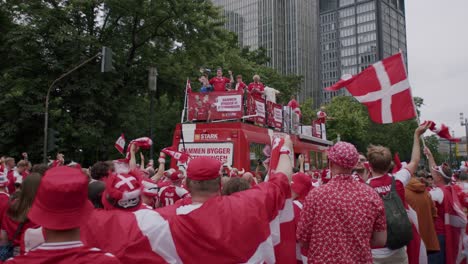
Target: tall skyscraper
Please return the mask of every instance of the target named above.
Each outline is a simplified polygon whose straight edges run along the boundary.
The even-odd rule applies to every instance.
[[[321,72],[321,89],[332,85],[340,79],[343,74],[356,74],[375,62],[396,53],[401,50],[407,59],[406,33],[404,0],[320,0],[319,6],[320,18],[320,46],[321,54],[320,58]],[[346,90],[334,92],[322,92],[321,104],[328,103],[335,95],[346,95]]]
[[[303,76],[303,81],[298,98],[302,101],[309,97],[320,98],[321,94],[319,79],[320,68],[319,63],[318,18],[318,1],[312,0],[212,0],[215,5],[222,7],[226,21],[225,28],[238,34],[238,40],[241,46],[255,49],[262,47],[266,49],[268,55],[271,60],[268,66],[272,67],[284,74],[294,74]]]

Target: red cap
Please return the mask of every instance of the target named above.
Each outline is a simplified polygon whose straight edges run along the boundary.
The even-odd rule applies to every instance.
[[[207,157],[199,157],[191,160],[188,165],[187,172],[187,177],[192,180],[196,180],[198,181],[215,179],[221,176],[222,163],[215,159]]]
[[[88,200],[88,177],[79,169],[63,166],[48,169],[42,179],[32,206],[29,212],[28,217],[31,221],[48,229],[57,230],[64,230],[76,228],[82,225],[88,219],[89,215],[93,210],[93,206]]]
[[[137,175],[131,174],[113,174],[107,178],[106,183],[106,188],[102,196],[102,202],[105,209],[120,209],[132,211],[137,210],[140,206],[142,201],[140,196],[142,189],[142,185],[140,179]],[[108,197],[116,201],[116,205],[113,205],[109,202]]]
[[[292,175],[291,188],[295,193],[299,195],[299,198],[303,198],[308,194],[312,187],[312,181],[310,176],[304,173],[299,172]]]

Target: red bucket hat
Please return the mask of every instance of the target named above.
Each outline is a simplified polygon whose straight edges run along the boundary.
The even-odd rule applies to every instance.
[[[142,186],[140,178],[136,175],[132,174],[112,174],[106,181],[106,188],[102,196],[102,201],[104,208],[109,210],[116,209],[120,209],[124,210],[133,211],[137,210],[140,206],[142,202],[141,197]],[[115,204],[111,204],[109,198],[117,202]]]
[[[64,230],[77,228],[83,224],[93,210],[92,204],[88,200],[88,177],[79,169],[63,166],[48,169],[42,179],[32,206],[28,214],[28,218],[33,222],[49,229],[56,230]]]
[[[198,181],[215,179],[221,176],[222,163],[215,159],[207,157],[200,157],[198,158],[192,159],[188,165],[187,172],[187,178]]]
[[[333,162],[341,167],[350,169],[354,167],[358,162],[359,158],[359,154],[355,146],[349,143],[345,142],[342,141],[337,143],[328,150],[328,156],[329,160],[333,161]]]
[[[296,194],[298,194],[300,199],[305,197],[308,194],[312,187],[312,181],[310,176],[304,173],[299,172],[292,175],[291,188]]]

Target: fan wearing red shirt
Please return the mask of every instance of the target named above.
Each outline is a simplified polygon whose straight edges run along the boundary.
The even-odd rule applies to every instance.
[[[217,76],[210,79],[209,83],[213,86],[215,92],[221,92],[226,91],[226,85],[232,82],[233,84],[234,82],[232,71],[229,71],[230,79],[223,76],[222,68],[218,68],[217,71]]]
[[[251,82],[248,86],[248,92],[253,96],[257,98],[261,98],[261,97],[264,93],[264,84],[260,82],[260,76],[258,75],[254,75],[253,78],[253,82]]]
[[[8,207],[9,197],[9,196],[8,192],[6,188],[8,184],[8,180],[5,173],[2,171],[0,171],[0,219],[3,219],[4,214]]]
[[[297,239],[307,250],[308,264],[335,263],[361,263],[372,264],[371,246],[384,246],[387,237],[385,212],[383,201],[372,188],[355,180],[351,174],[353,168],[359,159],[359,155],[356,149],[351,143],[339,142],[328,150],[328,155],[331,178],[327,184],[311,190],[306,197],[297,228]]]
[[[367,156],[369,162],[372,178],[367,182],[381,197],[384,196],[390,192],[392,181],[392,177],[395,177],[396,183],[396,190],[406,209],[409,208],[405,200],[405,187],[411,179],[411,175],[416,172],[420,159],[420,136],[426,131],[427,127],[425,126],[420,126],[415,130],[413,144],[412,155],[410,163],[403,169],[393,175],[388,174],[389,169],[390,170],[393,157],[389,149],[382,146],[369,146]],[[405,246],[399,249],[393,250],[386,247],[381,248],[376,248],[372,249],[373,259],[374,263],[408,263],[408,257]]]
[[[292,174],[291,186],[291,190],[293,202],[294,212],[294,222],[297,229],[299,222],[301,212],[303,208],[304,199],[312,188],[312,180],[310,176],[302,172]],[[296,246],[296,256],[297,264],[307,263],[307,259],[306,257],[308,248],[301,247],[299,241]]]
[[[171,184],[167,186],[161,187],[160,190],[158,194],[160,202],[160,207],[164,207],[167,206],[172,205],[177,201],[186,197],[189,196],[189,192],[185,189],[181,187],[180,186],[184,177],[182,173],[179,171],[173,170],[170,175],[169,177]]]
[[[28,214],[28,218],[42,226],[45,234],[45,242],[37,248],[26,255],[16,257],[5,262],[9,264],[23,263],[62,264],[92,263],[101,264],[117,264],[121,262],[111,254],[103,252],[96,248],[91,248],[84,246],[80,239],[80,227],[92,213],[93,209],[91,203],[87,200],[88,178],[80,169],[63,166],[48,170],[41,181],[36,197]]]
[[[247,85],[243,82],[242,77],[242,75],[238,75],[237,74],[236,79],[235,91],[245,91],[245,90],[247,87]]]

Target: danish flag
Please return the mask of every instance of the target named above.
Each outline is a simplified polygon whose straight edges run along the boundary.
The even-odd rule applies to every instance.
[[[162,148],[162,152],[170,156],[181,163],[185,163],[189,160],[190,156],[190,155],[185,152],[178,151],[174,148],[172,147],[168,147],[163,149]]]
[[[123,154],[124,152],[125,145],[126,143],[125,138],[123,132],[120,137],[117,140],[115,144],[115,146],[120,153]]]
[[[367,107],[371,120],[376,123],[383,124],[393,123],[407,120],[415,118],[417,115],[411,92],[410,86],[406,72],[402,54],[398,53],[374,64],[355,76],[343,76],[342,79],[332,86],[324,89],[328,91],[335,91],[344,87],[361,103]]]

